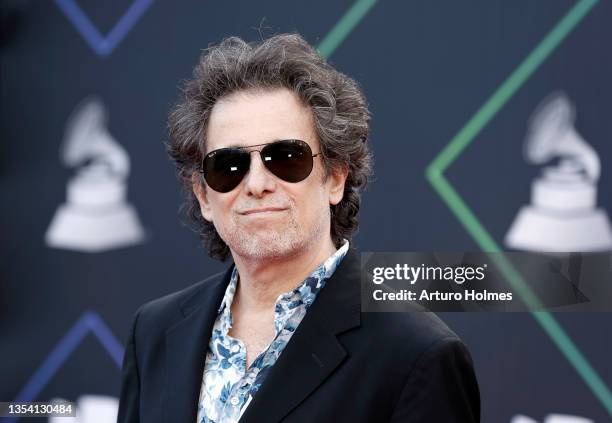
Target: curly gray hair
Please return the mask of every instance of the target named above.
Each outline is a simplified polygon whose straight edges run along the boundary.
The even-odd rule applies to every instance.
[[[212,223],[203,218],[197,198],[193,191],[193,173],[198,172],[206,149],[206,129],[214,104],[224,96],[242,90],[286,88],[296,93],[303,103],[311,108],[325,166],[325,179],[333,169],[346,168],[348,172],[342,200],[337,205],[330,205],[331,219],[331,236],[336,248],[340,247],[343,238],[349,239],[358,229],[357,215],[359,210],[361,193],[367,185],[372,171],[372,156],[367,144],[370,115],[364,96],[356,81],[332,68],[299,34],[279,34],[258,42],[248,43],[237,37],[230,37],[204,51],[194,71],[194,77],[184,83],[181,99],[169,114],[168,123],[170,139],[166,146],[168,154],[176,166],[179,179],[183,187],[185,199],[182,209],[197,225],[200,237],[210,256],[223,262],[231,252]],[[205,186],[205,181],[200,173],[200,182]]]

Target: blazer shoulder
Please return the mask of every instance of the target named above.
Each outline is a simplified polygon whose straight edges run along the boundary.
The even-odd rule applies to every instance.
[[[455,332],[433,312],[414,302],[409,308],[395,304],[390,304],[387,311],[383,312],[373,311],[361,311],[361,327],[367,332],[367,339],[374,342],[373,345],[387,345],[389,351],[412,354],[422,352],[442,340],[457,341],[463,342]],[[358,290],[361,283],[362,267],[360,251],[353,247],[347,255],[344,272],[340,277],[348,282],[342,288]],[[376,308],[371,308],[363,303],[364,299],[358,291],[355,295],[361,305],[361,310],[376,310]],[[380,284],[379,288],[391,293],[392,289],[385,284]]]
[[[170,327],[176,322],[180,320],[189,312],[191,308],[195,308],[207,294],[211,289],[216,288],[223,280],[227,270],[214,274],[204,279],[190,285],[182,289],[145,303],[139,307],[136,313],[139,328],[146,330],[151,327],[164,330]]]
[[[362,313],[362,326],[374,337],[380,338],[379,341],[394,345],[397,350],[416,352],[421,352],[444,339],[455,340],[463,342],[455,332],[433,312],[427,311],[409,312]]]

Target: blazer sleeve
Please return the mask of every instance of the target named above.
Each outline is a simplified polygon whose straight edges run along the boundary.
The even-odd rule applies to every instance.
[[[140,421],[139,414],[140,380],[135,345],[135,336],[140,310],[138,309],[135,314],[129,336],[124,355],[122,367],[122,378],[119,405],[117,423],[136,423]]]
[[[390,422],[394,423],[405,422],[413,423],[430,422],[458,422],[465,423],[480,422],[480,395],[471,357],[465,345],[460,339],[453,337],[447,337],[437,341],[423,352],[409,375],[393,413]]]

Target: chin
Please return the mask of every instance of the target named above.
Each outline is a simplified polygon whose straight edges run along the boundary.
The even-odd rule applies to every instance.
[[[263,259],[272,260],[292,256],[316,247],[325,238],[324,234],[329,232],[329,226],[322,220],[317,222],[310,222],[305,226],[300,225],[294,220],[277,224],[271,224],[263,226],[255,226],[235,224],[227,228],[222,237],[233,253],[245,258],[263,260]]]
[[[265,246],[250,246],[253,248],[243,248],[246,246],[239,246],[234,252],[245,258],[260,260],[271,260],[278,259],[291,256],[297,252],[297,249],[291,248],[279,248],[279,246],[272,246],[269,245]]]
[[[302,237],[295,237],[285,231],[271,231],[263,232],[263,231],[256,234],[250,234],[230,240],[228,244],[233,252],[240,256],[255,259],[272,259],[290,256],[302,250],[308,244],[308,240]]]

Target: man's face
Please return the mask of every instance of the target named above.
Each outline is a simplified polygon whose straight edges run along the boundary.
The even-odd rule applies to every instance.
[[[320,248],[331,241],[329,204],[336,204],[342,199],[346,170],[333,172],[324,182],[324,165],[322,156],[315,157],[312,173],[303,181],[296,183],[285,182],[271,173],[264,165],[258,151],[262,146],[250,150],[251,165],[249,171],[239,185],[230,192],[220,193],[200,184],[194,173],[193,188],[200,204],[202,214],[207,221],[212,221],[221,238],[227,243],[233,255],[254,259],[271,259],[285,257],[315,248]],[[314,155],[320,152],[319,143],[311,110],[300,102],[298,96],[285,88],[269,91],[244,91],[235,93],[217,102],[212,111],[207,130],[206,152],[230,146],[249,146],[287,139],[299,139],[308,143]],[[256,212],[255,210],[270,207],[280,210]]]

